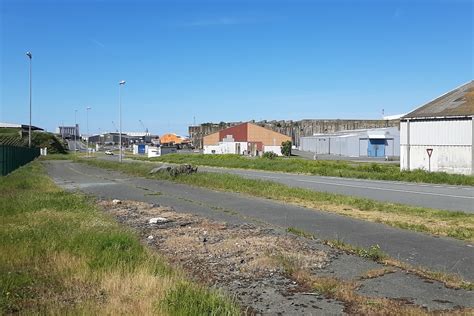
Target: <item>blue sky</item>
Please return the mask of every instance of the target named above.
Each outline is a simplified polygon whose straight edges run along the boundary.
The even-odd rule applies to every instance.
[[[473,78],[473,4],[469,0],[432,1],[262,1],[46,1],[0,0],[1,19],[0,121],[28,123],[28,60],[24,52],[33,52],[33,124],[51,130],[61,123],[70,124],[74,123],[74,109],[78,109],[78,120],[84,132],[86,106],[92,107],[89,122],[90,132],[113,130],[112,121],[118,122],[118,81],[127,80],[123,93],[123,130],[141,131],[140,119],[154,133],[174,132],[185,134],[194,117],[197,123],[210,122],[270,119],[380,118],[382,109],[388,114],[403,113]]]

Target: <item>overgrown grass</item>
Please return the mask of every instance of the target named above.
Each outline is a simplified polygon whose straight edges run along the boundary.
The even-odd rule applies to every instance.
[[[118,170],[134,176],[141,176],[172,181],[212,189],[241,193],[248,195],[276,200],[316,209],[340,214],[370,221],[377,222],[404,229],[427,233],[438,236],[447,236],[461,240],[474,241],[474,215],[466,213],[431,209],[384,202],[380,202],[364,198],[360,198],[291,187],[270,181],[247,179],[235,175],[211,173],[200,173],[173,177],[163,174],[148,175],[152,167],[146,163],[126,163],[120,164],[116,162],[93,159],[82,159],[81,161],[99,167]]]
[[[49,154],[45,156],[40,156],[39,159],[42,160],[70,160],[75,158],[74,153],[67,153],[61,154],[57,153],[55,154]]]
[[[48,153],[53,154],[63,154],[67,153],[67,145],[65,141],[55,135],[51,133],[35,131],[32,131],[32,137],[31,139],[32,147],[39,147],[48,149]],[[16,146],[28,146],[28,137],[27,133],[20,134],[20,129],[4,129],[0,128],[0,144]]]
[[[230,301],[223,301],[222,298],[211,292],[202,288],[197,287],[185,282],[181,282],[170,291],[166,297],[163,303],[164,310],[173,315],[207,315],[211,316],[216,315],[222,316],[231,315],[237,315],[239,312]]]
[[[300,159],[291,159],[279,157],[274,159],[258,158],[251,158],[235,155],[215,155],[193,154],[171,154],[160,157],[152,158],[133,157],[134,159],[175,163],[188,163],[197,165],[218,167],[248,169],[285,172],[290,173],[298,173],[315,175],[367,179],[401,181],[474,186],[474,176],[458,175],[441,172],[428,172],[423,170],[407,171],[400,171],[399,166],[392,164],[370,163],[358,163],[346,161],[315,161]]]
[[[179,315],[216,314],[239,315],[239,310],[232,302],[219,294],[186,281],[181,272],[174,270],[160,257],[143,246],[133,232],[122,227],[95,207],[92,201],[82,195],[62,191],[46,176],[39,162],[33,162],[0,179],[0,209],[2,216],[0,227],[0,314],[18,313],[25,314],[162,314]]]

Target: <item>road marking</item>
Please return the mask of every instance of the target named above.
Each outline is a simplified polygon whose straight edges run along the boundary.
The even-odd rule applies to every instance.
[[[343,184],[325,182],[312,180],[290,179],[292,181],[312,183],[330,185],[334,186],[353,187],[351,188],[368,189],[386,191],[391,191],[395,192],[408,193],[426,195],[459,198],[470,199],[474,199],[474,197],[453,195],[438,193],[425,192],[421,192],[406,190],[396,189],[392,189],[376,187],[362,187],[357,185]],[[272,179],[281,179],[281,177],[277,177],[260,175],[253,177],[260,177]]]

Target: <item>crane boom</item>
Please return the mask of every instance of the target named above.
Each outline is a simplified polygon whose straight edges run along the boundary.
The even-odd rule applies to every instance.
[[[145,131],[146,134],[148,134],[148,128],[146,128],[142,121],[143,120],[139,120],[140,123]]]

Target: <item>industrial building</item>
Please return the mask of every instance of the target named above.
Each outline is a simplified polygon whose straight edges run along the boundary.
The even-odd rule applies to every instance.
[[[291,141],[290,137],[274,131],[259,126],[251,123],[243,123],[238,125],[230,127],[208,135],[203,137],[204,153],[207,154],[238,154],[256,156],[263,154],[265,152],[273,152],[281,156],[281,143],[287,141]]]
[[[77,124],[74,126],[60,126],[56,128],[56,134],[61,135],[62,138],[65,139],[74,139],[74,137],[79,138],[80,135],[79,130],[79,125]]]
[[[132,146],[133,154],[136,155],[147,155],[149,158],[162,156],[168,154],[177,153],[177,147],[175,146],[155,146],[143,144],[135,144]]]
[[[29,129],[29,125],[27,124],[20,124],[10,123],[0,122],[0,128],[9,128],[20,129],[24,132],[27,132]],[[45,130],[41,128],[36,126],[34,126],[32,124],[31,129],[33,131],[43,131]]]
[[[160,137],[160,143],[163,145],[171,146],[175,146],[178,148],[188,148],[192,147],[190,139],[173,133],[167,133],[169,134],[165,134]]]
[[[128,145],[140,143],[146,143],[159,144],[159,136],[155,135],[150,135],[149,133],[137,132],[129,132],[125,133],[122,133],[122,141],[123,145]],[[120,133],[105,133],[103,134],[91,135],[89,138],[89,142],[93,144],[106,145],[119,145]],[[85,139],[88,137],[82,137]]]
[[[429,171],[435,171],[470,175],[474,173],[474,153],[473,149],[474,135],[473,123],[474,109],[474,80],[463,85],[431,101],[402,117],[401,122],[401,149],[400,166],[402,170],[423,169]]]
[[[363,129],[343,131],[327,134],[318,134],[311,136],[301,137],[299,149],[303,151],[311,152],[317,155],[334,155],[350,157],[399,157],[400,153],[400,133],[398,127],[390,127],[388,128]]]
[[[273,120],[249,121],[256,125],[273,130],[276,132],[290,136],[293,144],[299,148],[301,137],[310,136],[317,134],[334,133],[341,131],[364,129],[382,128],[389,127],[399,127],[399,117],[385,117],[380,120],[348,119],[306,119],[297,121],[287,120]],[[244,122],[221,122],[219,123],[205,123],[198,125],[189,126],[188,131],[193,145],[197,148],[203,149],[203,137],[229,127],[236,126]]]

